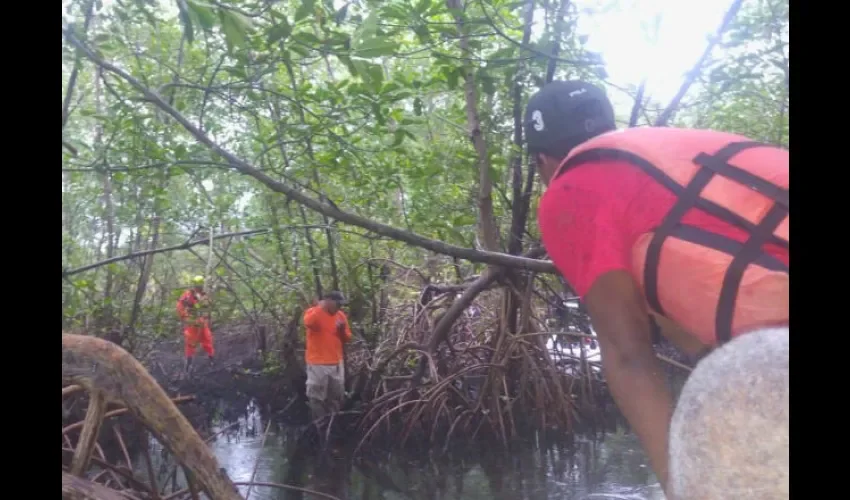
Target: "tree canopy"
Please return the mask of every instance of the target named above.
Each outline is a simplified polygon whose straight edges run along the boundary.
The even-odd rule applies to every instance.
[[[155,335],[168,332],[174,320],[173,304],[190,276],[203,273],[213,285],[221,318],[284,318],[325,289],[344,289],[352,298],[352,319],[377,322],[380,291],[387,281],[421,274],[431,284],[460,284],[489,269],[525,269],[546,275],[554,268],[537,253],[536,203],[541,189],[525,152],[521,121],[526,99],[548,80],[581,78],[600,84],[612,95],[627,96],[633,106],[615,110],[622,127],[659,124],[727,130],[787,147],[789,135],[788,2],[780,0],[735,0],[672,102],[658,102],[640,81],[627,86],[609,83],[603,54],[591,52],[575,26],[586,12],[567,0],[233,0],[64,0],[63,5],[63,263],[63,326]],[[419,290],[397,287],[402,299]]]

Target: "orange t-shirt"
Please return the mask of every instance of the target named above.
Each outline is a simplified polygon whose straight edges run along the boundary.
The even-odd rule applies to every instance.
[[[339,363],[343,358],[342,340],[337,332],[336,322],[341,319],[344,324],[344,338],[346,343],[353,337],[345,314],[340,310],[333,315],[329,314],[321,306],[317,305],[306,310],[303,317],[306,333],[306,364],[323,365],[331,365]]]

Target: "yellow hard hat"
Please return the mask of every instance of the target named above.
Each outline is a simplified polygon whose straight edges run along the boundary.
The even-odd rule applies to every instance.
[[[205,281],[204,277],[200,275],[196,275],[198,276],[193,277],[191,281],[192,281],[192,284],[197,285],[203,285]]]

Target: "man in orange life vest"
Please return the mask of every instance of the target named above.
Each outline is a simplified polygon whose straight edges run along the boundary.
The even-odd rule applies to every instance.
[[[583,81],[557,81],[546,85],[528,101],[525,124],[528,146],[546,190],[538,209],[543,243],[556,267],[584,301],[599,339],[605,376],[614,399],[640,440],[668,497],[693,499],[726,498],[781,498],[788,489],[788,320],[789,316],[788,151],[723,132],[647,127],[616,131],[612,106],[602,90]],[[703,357],[686,383],[674,411],[672,398],[651,345],[649,312],[658,321],[665,336],[685,353]]]
[[[184,325],[183,331],[185,344],[185,360],[184,371],[188,373],[196,349],[199,344],[208,355],[211,364],[214,359],[214,352],[212,334],[209,324],[209,319],[206,313],[209,305],[208,298],[203,289],[204,281],[203,276],[195,276],[192,280],[193,287],[182,294],[177,303],[177,311]]]

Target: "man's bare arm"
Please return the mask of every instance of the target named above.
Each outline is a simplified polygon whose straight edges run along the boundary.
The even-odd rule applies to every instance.
[[[648,314],[643,297],[631,275],[624,271],[613,271],[603,275],[595,281],[585,298],[594,328],[599,338],[604,374],[615,401],[637,435],[649,457],[652,467],[662,486],[666,489],[668,465],[668,431],[673,409],[672,398],[658,360],[652,347]]]

